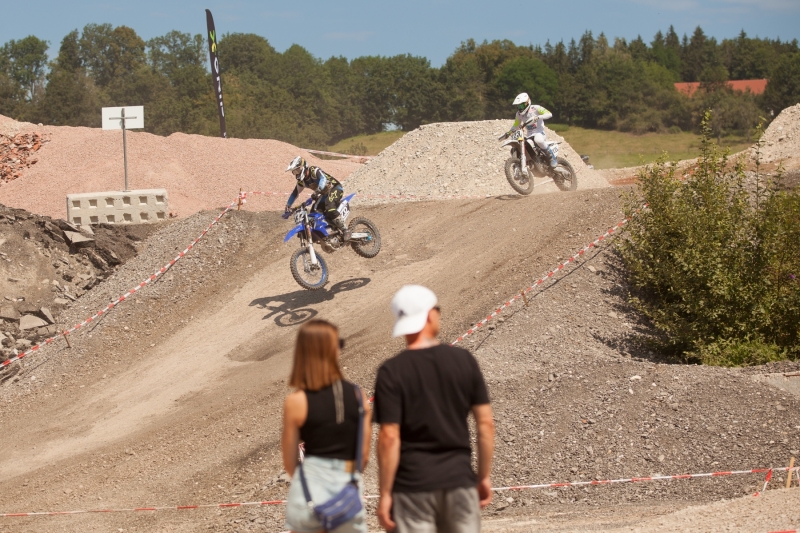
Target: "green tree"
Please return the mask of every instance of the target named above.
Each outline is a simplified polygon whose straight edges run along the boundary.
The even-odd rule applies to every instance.
[[[39,120],[44,123],[56,125],[83,126],[99,127],[101,116],[101,97],[93,82],[84,69],[81,61],[77,30],[71,32],[62,40],[58,56],[51,64],[51,70],[47,77],[47,83],[45,93],[38,111]]]
[[[9,77],[19,85],[23,92],[23,98],[30,103],[36,99],[43,84],[47,61],[48,42],[31,35],[18,41],[14,40],[9,41],[3,46],[2,53],[5,65],[4,69]]]
[[[776,115],[782,110],[790,106],[800,103],[800,52],[796,52],[792,54],[785,54],[776,64],[771,75],[764,94],[764,102],[766,107]]]
[[[519,57],[506,62],[495,79],[493,84],[494,102],[505,104],[495,111],[498,117],[505,111],[506,116],[513,111],[510,105],[514,97],[521,92],[527,92],[534,102],[550,109],[554,109],[555,99],[559,89],[557,74],[545,64],[542,60],[530,57]]]

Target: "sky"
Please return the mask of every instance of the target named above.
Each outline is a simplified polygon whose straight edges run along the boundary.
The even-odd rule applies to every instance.
[[[218,33],[254,33],[265,37],[280,52],[298,43],[318,58],[408,54],[427,57],[434,66],[440,66],[463,41],[471,38],[477,41],[508,39],[519,45],[543,45],[548,41],[578,39],[587,30],[630,40],[641,34],[647,43],[658,30],[666,31],[673,24],[679,35],[690,34],[699,24],[708,35],[719,39],[735,37],[743,28],[748,35],[786,40],[800,39],[800,0],[580,0],[503,2],[475,0],[309,0],[286,2],[247,0],[229,0],[218,3],[183,0],[139,0],[132,2],[90,0],[38,0],[34,3],[16,0],[0,0],[2,38],[0,43],[33,35],[49,41],[51,58],[56,54],[61,40],[70,30],[80,29],[88,23],[107,23],[131,26],[144,40],[162,35],[174,29],[188,33],[205,33],[205,8],[211,9]]]

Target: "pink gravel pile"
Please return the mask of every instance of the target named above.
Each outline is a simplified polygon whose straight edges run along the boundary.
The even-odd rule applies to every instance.
[[[298,147],[275,140],[240,139],[225,139],[177,133],[166,137],[131,130],[127,134],[129,188],[134,189],[164,188],[168,192],[171,211],[182,217],[204,210],[221,207],[236,199],[239,190],[256,191],[289,192],[294,184],[293,177],[284,171],[290,160],[300,154],[314,164],[318,164],[335,177],[344,181],[360,164],[350,161],[321,161]],[[122,132],[80,127],[37,126],[0,116],[0,133],[44,133],[50,141],[37,152],[38,164],[26,169],[18,179],[0,185],[0,203],[57,218],[66,217],[66,194],[122,190],[124,186]],[[248,198],[248,210],[281,209],[287,199],[285,195],[270,197],[257,196]]]

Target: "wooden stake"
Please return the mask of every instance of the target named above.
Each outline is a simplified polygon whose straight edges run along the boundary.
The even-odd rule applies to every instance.
[[[790,469],[794,468],[795,461],[795,457],[791,457],[789,465],[789,469],[787,473],[787,477],[786,484],[785,488],[790,488],[792,479],[792,475],[793,471]]]
[[[237,211],[240,210],[240,209],[242,205],[242,188],[240,188],[237,206]]]
[[[69,348],[72,349],[71,343],[70,342],[68,338],[66,333],[64,331],[62,334]]]
[[[522,290],[520,291],[524,301],[525,306],[528,307],[528,301],[524,290]]]

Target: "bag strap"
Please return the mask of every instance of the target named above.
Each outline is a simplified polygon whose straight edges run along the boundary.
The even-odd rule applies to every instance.
[[[355,472],[361,473],[363,460],[363,443],[364,421],[365,416],[363,402],[363,398],[360,387],[354,385],[355,393],[358,405],[359,418],[357,434],[354,470],[351,477],[352,483],[357,483]],[[310,506],[314,506],[304,473],[302,462],[298,462],[299,476],[305,499]]]
[[[359,417],[356,445],[355,462],[351,481],[356,482],[355,474],[356,472],[361,473],[363,460],[363,444],[364,422],[365,416],[363,402],[363,396],[361,390],[358,385],[354,385],[355,393],[358,405]]]

